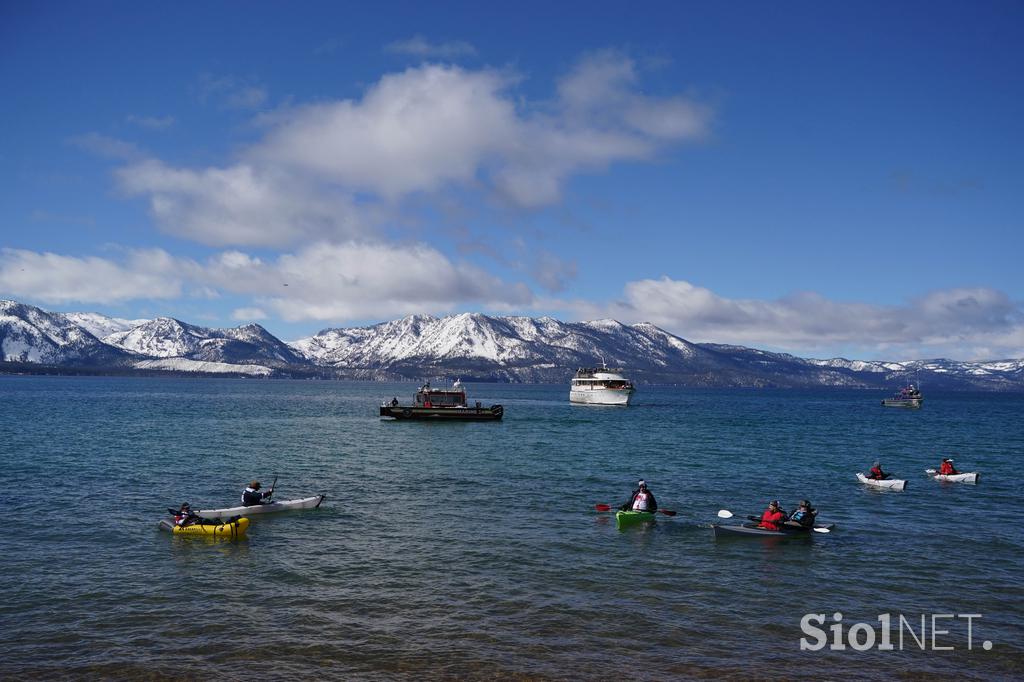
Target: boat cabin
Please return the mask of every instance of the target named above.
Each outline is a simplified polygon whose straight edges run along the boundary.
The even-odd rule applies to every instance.
[[[451,389],[431,388],[429,381],[416,392],[414,399],[414,407],[467,407],[466,392],[458,381]]]

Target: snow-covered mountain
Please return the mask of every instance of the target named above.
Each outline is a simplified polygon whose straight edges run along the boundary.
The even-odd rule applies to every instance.
[[[368,379],[419,379],[439,376],[460,377],[467,380],[567,383],[577,367],[603,363],[621,367],[637,383],[672,383],[689,386],[755,387],[818,387],[825,386],[892,389],[907,381],[921,382],[929,388],[1024,391],[1024,360],[961,362],[941,359],[906,362],[857,361],[838,358],[819,360],[731,345],[692,343],[648,323],[625,325],[613,319],[567,323],[548,317],[498,317],[469,313],[440,317],[418,315],[366,327],[329,329],[287,345],[256,324],[227,329],[205,328],[166,317],[149,320],[122,320],[91,313],[54,313],[12,301],[0,301],[0,361],[17,364],[20,371],[28,364],[227,374],[313,376]]]
[[[87,366],[102,365],[120,365],[130,359],[130,354],[121,349],[115,348],[104,343],[84,328],[69,321],[60,313],[49,313],[38,308],[8,300],[0,300],[0,360],[5,361],[50,364],[74,363]]]
[[[257,362],[274,365],[302,364],[305,360],[285,344],[256,323],[229,329],[206,328],[188,324],[172,318],[161,317],[129,329],[113,333],[103,338],[105,343],[134,353],[152,358],[179,358],[220,363],[243,364]]]
[[[980,364],[939,360],[904,363],[851,361],[843,359],[809,360],[786,354],[720,344],[694,344],[648,323],[626,325],[614,320],[567,323],[550,318],[496,317],[469,313],[444,317],[413,316],[368,327],[326,330],[291,344],[314,364],[331,367],[348,376],[363,377],[385,376],[415,378],[442,375],[489,380],[533,382],[567,382],[574,368],[604,361],[611,366],[622,366],[636,382],[673,383],[692,386],[891,387],[905,380],[927,381],[928,386],[967,389],[1024,390],[1024,359]]]
[[[306,360],[259,325],[252,324],[230,329],[212,329],[187,324],[170,318],[130,321],[89,313],[53,313],[12,301],[0,301],[0,361],[67,366],[154,369],[177,371],[269,375],[277,368],[307,364]]]

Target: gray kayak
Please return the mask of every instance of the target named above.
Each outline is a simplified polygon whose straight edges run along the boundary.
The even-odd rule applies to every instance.
[[[807,537],[814,534],[808,528],[789,526],[783,526],[783,530],[771,530],[759,527],[756,523],[746,523],[738,526],[713,524],[712,526],[716,538],[725,537]],[[816,524],[814,528],[821,528],[831,531],[836,524]]]
[[[253,515],[304,509],[318,508],[327,495],[317,495],[306,498],[248,506],[240,506],[228,508],[208,510],[208,509],[197,510],[196,513],[203,518],[216,519],[223,519],[238,516],[248,517]]]

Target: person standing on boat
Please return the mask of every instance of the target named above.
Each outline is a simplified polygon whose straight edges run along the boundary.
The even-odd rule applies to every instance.
[[[945,475],[956,475],[960,473],[953,465],[953,460],[949,458],[943,458],[941,466],[938,474]]]
[[[242,497],[242,502],[244,506],[252,506],[269,503],[273,492],[273,487],[270,491],[264,492],[260,491],[261,485],[259,481],[253,480],[244,491]]]
[[[653,513],[657,512],[657,504],[654,495],[649,490],[645,480],[639,480],[637,489],[633,491],[629,500],[618,508],[622,511],[632,510],[633,511],[641,511]]]
[[[760,519],[759,527],[775,531],[780,530],[780,525],[788,519],[787,515],[781,508],[778,500],[772,500]]]
[[[875,480],[885,480],[889,476],[882,469],[879,461],[875,461],[871,469],[867,478]]]

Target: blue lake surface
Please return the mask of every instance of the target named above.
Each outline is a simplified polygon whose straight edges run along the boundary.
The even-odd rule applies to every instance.
[[[1024,395],[927,392],[922,410],[882,409],[880,391],[698,390],[643,386],[629,409],[569,405],[566,386],[469,384],[470,400],[506,406],[500,423],[438,424],[379,420],[376,406],[395,395],[409,401],[415,385],[353,382],[0,376],[0,450],[6,511],[0,545],[0,678],[240,679],[250,677],[542,679],[688,678],[1019,679],[1024,668],[1024,521],[1019,472],[1024,451]],[[250,478],[269,483],[277,475],[279,500],[328,493],[321,509],[254,518],[246,541],[214,542],[174,537],[156,528],[167,508],[188,501],[198,508],[234,505]],[[920,635],[920,616],[935,614],[975,614],[969,651],[965,619],[943,620],[935,643],[952,651],[923,650],[905,633],[903,651],[800,651],[804,613],[842,613],[844,629],[861,621],[877,626],[880,613],[904,614]],[[797,540],[713,539],[717,510],[758,515],[772,497],[788,506],[808,496],[835,532]],[[620,531],[595,503],[620,504],[640,477],[647,479],[661,506],[679,515]],[[910,483],[902,494],[865,488],[854,479],[876,459]],[[982,472],[979,485],[937,483],[923,474],[950,455],[961,470]]]

